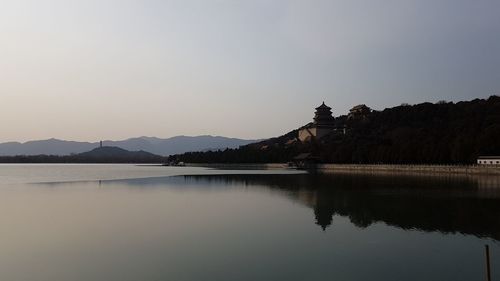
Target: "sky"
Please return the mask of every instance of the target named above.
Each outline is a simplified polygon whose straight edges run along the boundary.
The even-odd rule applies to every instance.
[[[181,0],[177,1],[159,0],[0,0],[0,141],[22,141],[52,138],[83,141],[114,140],[140,136],[212,135],[256,139],[278,136],[311,121],[316,107],[325,101],[336,116],[344,114],[354,105],[365,104],[378,110],[406,103],[471,100],[500,93],[500,0],[351,0],[347,1],[301,0]]]

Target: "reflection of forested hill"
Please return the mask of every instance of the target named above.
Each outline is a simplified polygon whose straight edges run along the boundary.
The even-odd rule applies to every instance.
[[[460,233],[493,238],[500,241],[500,190],[480,188],[479,183],[481,179],[467,178],[412,177],[404,176],[393,177],[389,176],[335,175],[336,176],[317,175],[212,175],[210,176],[187,176],[186,180],[190,183],[197,182],[201,184],[239,184],[264,186],[272,189],[281,191],[292,199],[299,201],[313,209],[316,217],[316,223],[325,229],[331,224],[333,215],[348,217],[357,227],[366,227],[374,223],[379,222],[405,229],[416,229],[424,231],[437,231],[447,233]]]
[[[311,152],[317,154],[323,162],[336,163],[390,163],[443,164],[458,163],[464,164],[475,163],[478,155],[500,155],[500,97],[493,96],[486,100],[480,99],[466,102],[450,103],[441,102],[437,104],[425,103],[414,105],[404,105],[373,112],[363,119],[349,119],[344,116],[336,117],[336,127],[347,127],[346,135],[335,133],[316,142],[304,143],[297,141],[297,131],[293,131],[283,136],[244,146],[239,149],[232,149],[216,152],[196,152],[173,156],[185,162],[200,163],[258,163],[289,162],[295,156],[302,152]]]

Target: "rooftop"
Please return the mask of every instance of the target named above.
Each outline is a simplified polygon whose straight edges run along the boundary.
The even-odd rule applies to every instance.
[[[328,106],[323,102],[320,106],[315,109],[317,110],[331,110],[331,107]]]

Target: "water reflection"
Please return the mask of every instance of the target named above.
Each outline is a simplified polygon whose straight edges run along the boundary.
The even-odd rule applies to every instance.
[[[331,226],[336,215],[346,217],[359,228],[365,228],[377,222],[407,230],[415,229],[428,232],[459,233],[500,240],[500,177],[427,176],[375,175],[349,174],[321,175],[301,174],[219,174],[217,175],[196,175],[165,177],[99,181],[99,188],[108,188],[115,185],[121,187],[125,185],[135,189],[167,188],[180,190],[193,189],[206,191],[215,190],[219,191],[234,188],[263,188],[300,203],[313,209],[315,223],[325,231]],[[61,183],[43,184],[52,187],[73,185],[67,182]],[[81,187],[81,181],[72,183]]]
[[[340,174],[334,175],[259,175],[209,175],[123,180],[118,182],[138,188],[165,187],[210,189],[252,187],[264,188],[287,197],[313,209],[316,223],[324,230],[328,229],[336,215],[349,218],[356,227],[364,228],[376,222],[380,222],[406,230],[414,229],[428,232],[455,233],[467,234],[500,240],[500,190],[497,178],[441,177],[428,177],[364,175]],[[102,183],[107,185],[116,181]]]
[[[484,277],[484,244],[490,244],[492,252],[493,280],[500,280],[500,275],[495,260],[500,256],[499,235],[500,201],[499,186],[494,178],[341,175],[259,175],[254,174],[161,177],[156,178],[8,186],[0,188],[0,220],[3,226],[0,235],[0,280],[18,281],[33,280],[94,280],[323,280],[478,280]]]

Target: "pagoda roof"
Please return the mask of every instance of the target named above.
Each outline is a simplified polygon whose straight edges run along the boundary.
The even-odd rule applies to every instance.
[[[323,109],[330,110],[331,110],[331,107],[328,106],[323,102],[320,106],[315,109],[318,110]]]

